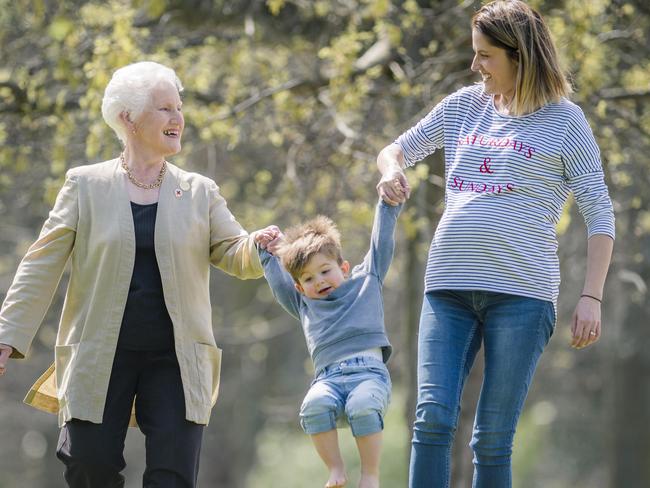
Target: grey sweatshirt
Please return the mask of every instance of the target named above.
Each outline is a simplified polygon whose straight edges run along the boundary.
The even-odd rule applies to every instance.
[[[276,257],[264,250],[259,250],[266,277],[275,297],[285,310],[301,322],[307,345],[317,373],[324,367],[338,360],[372,348],[381,348],[384,362],[389,358],[392,348],[385,332],[382,293],[383,281],[392,260],[394,247],[394,230],[402,205],[394,207],[381,201],[377,205],[369,250],[362,263],[354,267],[348,279],[324,299],[310,299],[295,290],[293,278],[284,269]]]

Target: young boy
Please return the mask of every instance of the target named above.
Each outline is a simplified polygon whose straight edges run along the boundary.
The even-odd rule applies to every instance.
[[[336,428],[337,420],[345,414],[357,443],[361,462],[360,488],[379,488],[379,463],[384,415],[390,399],[391,381],[385,364],[392,349],[385,332],[382,293],[382,285],[393,256],[395,223],[402,206],[391,206],[380,200],[376,209],[370,248],[363,262],[350,271],[350,264],[342,258],[339,232],[331,220],[322,216],[291,229],[277,241],[273,232],[260,233],[257,237],[266,278],[278,302],[293,316],[301,321],[310,354],[314,363],[315,377],[300,409],[300,420],[303,430],[310,435],[318,453],[330,471],[326,488],[343,487],[347,479],[339,448]],[[270,242],[276,257],[265,249]]]

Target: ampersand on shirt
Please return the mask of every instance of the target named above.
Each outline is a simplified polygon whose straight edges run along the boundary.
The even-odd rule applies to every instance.
[[[481,165],[479,169],[480,173],[484,173],[491,174],[495,173],[491,170],[491,159],[488,157],[486,157]]]

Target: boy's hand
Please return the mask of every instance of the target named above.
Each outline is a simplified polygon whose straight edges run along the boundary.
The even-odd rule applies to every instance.
[[[284,235],[281,231],[278,236],[270,242],[267,245],[266,250],[272,254],[275,255],[277,250],[282,242],[284,237]]]
[[[276,241],[280,237],[282,233],[278,227],[274,225],[270,225],[270,226],[253,232],[251,235],[256,243],[263,249],[267,249],[270,243]]]
[[[4,374],[6,370],[6,364],[9,358],[13,351],[13,347],[4,344],[0,344],[0,375]]]
[[[380,197],[387,203],[394,206],[405,202],[410,196],[410,186],[403,171],[402,170],[389,172],[383,176],[377,185],[377,191]]]

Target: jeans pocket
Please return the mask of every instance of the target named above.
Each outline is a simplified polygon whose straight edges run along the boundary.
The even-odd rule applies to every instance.
[[[381,379],[383,382],[389,386],[392,386],[392,383],[388,369],[384,366],[370,366],[366,369],[371,372]]]

